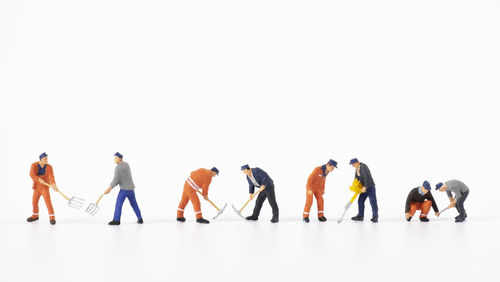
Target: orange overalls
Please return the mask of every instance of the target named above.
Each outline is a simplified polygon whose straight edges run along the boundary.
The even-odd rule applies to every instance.
[[[309,217],[309,213],[313,202],[313,194],[316,199],[318,210],[318,218],[324,217],[324,202],[323,195],[325,190],[326,172],[326,167],[323,173],[323,166],[318,166],[320,167],[316,167],[310,175],[307,182],[307,187],[306,202],[303,215],[304,218]]]
[[[48,186],[42,184],[37,180],[40,178],[50,185],[55,183],[55,181],[52,166],[46,163],[45,171],[45,175],[38,175],[38,166],[39,162],[35,162],[31,165],[30,172],[30,176],[33,180],[33,188],[34,190],[32,202],[33,206],[33,211],[32,218],[39,218],[39,208],[38,203],[41,195],[43,197],[49,213],[50,220],[55,220],[54,210],[52,205]]]
[[[426,200],[423,202],[419,202],[421,203],[415,202],[411,202],[410,205],[410,215],[413,217],[417,210],[421,210],[420,217],[427,217],[428,214],[432,206],[432,201]]]
[[[192,203],[195,213],[197,219],[202,218],[202,213],[199,199],[196,190],[202,189],[202,195],[207,197],[208,193],[208,188],[211,182],[213,175],[212,170],[201,168],[196,170],[191,173],[189,178],[185,181],[182,197],[178,207],[177,213],[177,217],[181,219],[184,215],[184,209],[189,201]]]

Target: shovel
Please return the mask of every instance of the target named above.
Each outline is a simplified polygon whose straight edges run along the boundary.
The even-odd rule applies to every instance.
[[[216,208],[217,212],[217,215],[213,217],[214,220],[223,213],[226,207],[227,207],[227,202],[222,209],[219,209],[210,199],[206,200],[215,208]],[[201,196],[202,194],[199,190],[196,190]]]
[[[92,216],[94,216],[100,209],[100,207],[98,205],[99,201],[101,200],[104,195],[105,194],[102,194],[95,203],[90,203],[85,211],[87,213]]]
[[[57,192],[61,194],[68,202],[68,206],[69,206],[76,209],[81,209],[82,205],[83,207],[84,199],[76,197],[74,197],[74,196],[70,198],[68,197],[59,190]],[[45,184],[46,186],[50,187],[50,185],[46,183]]]
[[[242,208],[238,210],[233,204],[232,207],[236,214],[242,218],[243,219],[247,219],[242,215],[242,211],[252,199],[250,199],[241,207]],[[258,195],[257,194],[260,192],[257,192],[254,197]]]

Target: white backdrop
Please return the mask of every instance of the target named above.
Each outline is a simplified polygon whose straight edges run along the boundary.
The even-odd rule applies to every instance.
[[[328,176],[326,192],[326,216],[332,220],[340,214],[351,193],[348,189],[354,173],[347,161],[354,156],[370,166],[377,188],[381,219],[402,219],[407,192],[425,180],[435,183],[453,178],[463,180],[472,190],[466,205],[470,217],[498,217],[493,208],[500,194],[495,181],[499,169],[500,115],[500,69],[499,4],[495,1],[351,1],[101,1],[0,1],[0,172],[3,188],[0,221],[21,223],[31,212],[31,180],[28,175],[30,165],[43,152],[47,152],[60,190],[94,202],[111,181],[114,167],[113,154],[118,150],[131,165],[137,196],[145,221],[161,222],[174,219],[184,180],[194,168],[217,166],[221,172],[210,187],[210,197],[217,203],[229,202],[240,206],[248,197],[247,181],[238,168],[245,163],[263,168],[274,180],[282,219],[300,219],[305,199],[305,183],[312,169],[332,158],[339,162],[339,169]],[[101,211],[94,219],[65,207],[61,197],[52,193],[58,222],[84,220],[104,224],[111,219],[116,195],[115,191],[103,199]],[[133,213],[126,203],[123,221],[134,222]],[[447,201],[445,194],[434,194],[443,208]],[[270,220],[270,208],[266,202],[262,217]],[[203,202],[204,213],[213,214],[211,207]],[[41,202],[41,217],[47,217],[46,206]],[[192,221],[194,216],[190,204],[186,216]],[[367,218],[372,214],[367,201]]]

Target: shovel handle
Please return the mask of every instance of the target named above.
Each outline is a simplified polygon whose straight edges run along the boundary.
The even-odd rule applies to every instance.
[[[221,210],[209,199],[207,200],[215,209],[216,207],[217,211]],[[199,190],[195,190],[201,195],[203,195]]]
[[[244,208],[248,205],[248,203],[252,201],[252,199],[249,199],[243,206],[239,211],[240,211],[240,214]],[[258,195],[260,192],[257,192],[254,196],[254,197]]]
[[[70,201],[70,198],[69,198],[59,190],[57,192],[61,194],[66,200]],[[43,184],[50,188],[50,185],[46,183]]]
[[[96,206],[102,198],[103,198],[104,194],[102,194],[98,199],[96,202]]]

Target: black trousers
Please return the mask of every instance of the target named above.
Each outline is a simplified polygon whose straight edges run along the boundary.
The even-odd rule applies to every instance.
[[[465,191],[467,192],[463,193],[461,197],[457,200],[456,204],[456,208],[460,215],[465,215],[466,212],[464,207],[464,203],[468,196],[469,192],[470,191]]]
[[[279,219],[279,210],[278,205],[276,201],[274,184],[273,184],[269,186],[268,186],[258,195],[255,206],[253,212],[253,216],[258,217],[259,215],[264,202],[267,198],[270,205],[272,209],[273,217],[274,218]]]

